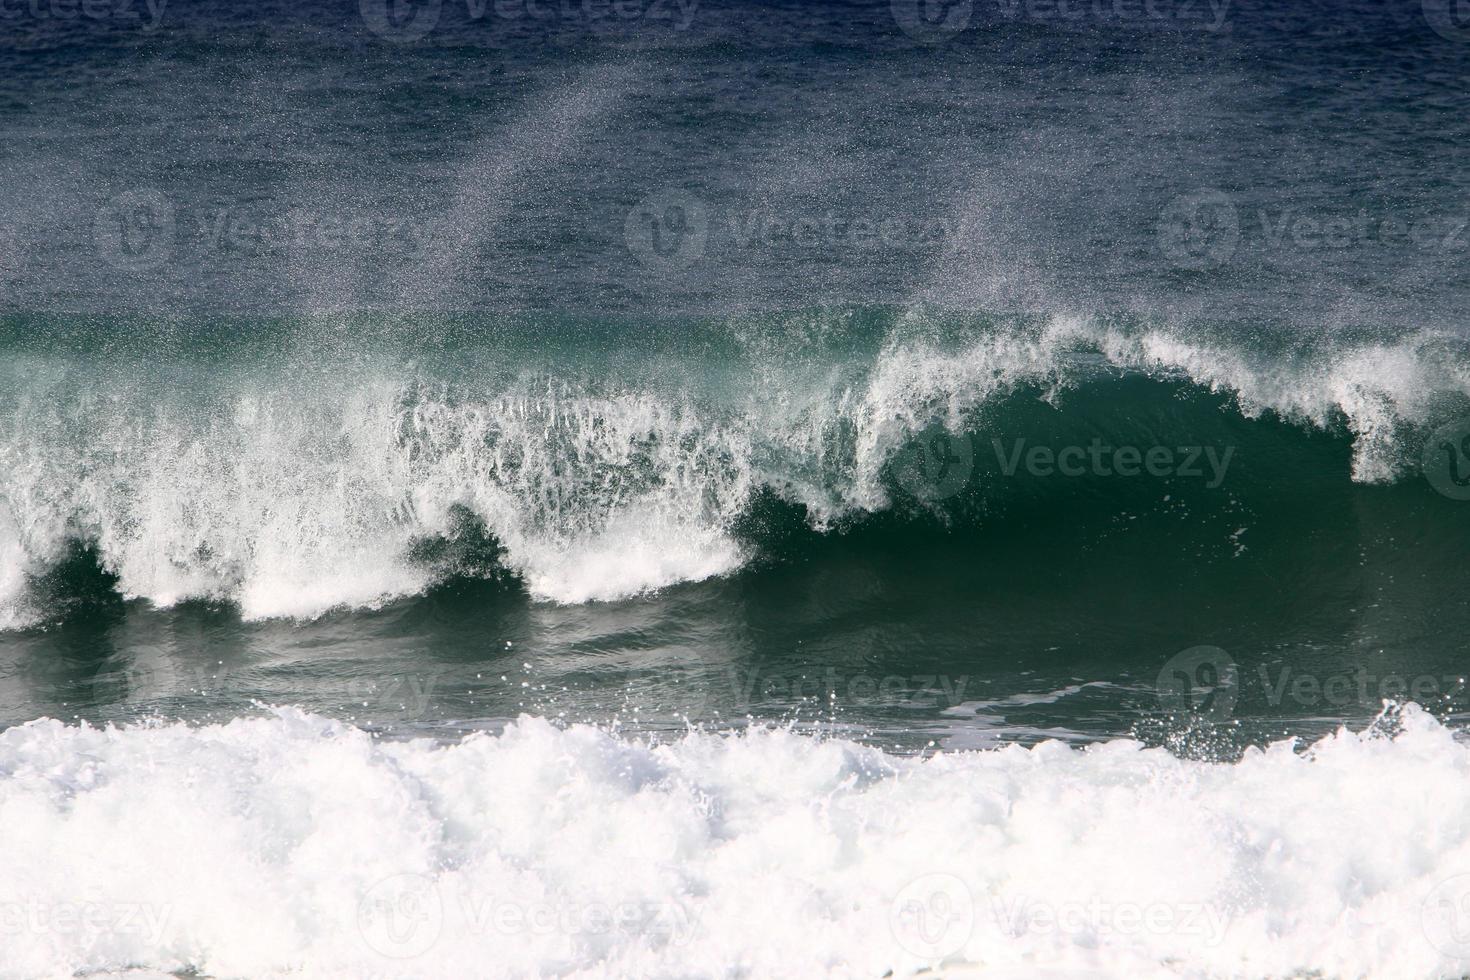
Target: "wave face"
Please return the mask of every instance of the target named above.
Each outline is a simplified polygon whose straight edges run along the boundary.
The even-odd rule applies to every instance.
[[[15,978],[137,968],[218,976],[384,976],[710,976],[738,967],[748,977],[901,975],[941,961],[974,963],[977,976],[1022,976],[1041,963],[1071,976],[1454,976],[1464,969],[1463,898],[1470,886],[1470,749],[1411,704],[1360,733],[1342,731],[1305,748],[1282,742],[1230,764],[1186,761],[1127,740],[1076,750],[1057,743],[907,759],[855,744],[766,729],[730,737],[696,734],[659,746],[524,717],[499,736],[475,736],[454,744],[382,742],[351,726],[290,710],[221,725],[88,728],[41,720],[0,733],[1,907],[10,915],[0,975]],[[24,928],[70,909],[69,928]]]
[[[1234,454],[1239,478],[1217,471],[1208,509],[1223,509],[1244,480],[1378,484],[1417,475],[1427,433],[1470,405],[1470,363],[1461,340],[1431,333],[1273,345],[1148,324],[1064,317],[998,320],[905,312],[859,311],[666,326],[642,347],[622,351],[610,326],[588,347],[582,325],[563,325],[553,339],[506,330],[477,345],[444,332],[423,357],[333,358],[230,351],[186,362],[111,351],[105,363],[56,349],[23,351],[9,359],[0,409],[0,626],[19,627],[49,615],[33,584],[80,542],[92,549],[120,592],[165,608],[187,599],[227,600],[249,617],[316,617],[332,607],[374,607],[460,574],[512,574],[536,598],[565,603],[606,600],[731,573],[767,551],[747,529],[755,503],[774,498],[798,509],[811,529],[839,531],[874,514],[943,515],[962,522],[983,520],[986,499],[1016,492],[1017,440],[1181,447],[1206,443]],[[1345,472],[1304,442],[1297,466],[1276,431],[1278,422],[1344,445]],[[534,343],[548,343],[562,366],[554,371],[537,358]],[[490,549],[467,556],[467,534]]]

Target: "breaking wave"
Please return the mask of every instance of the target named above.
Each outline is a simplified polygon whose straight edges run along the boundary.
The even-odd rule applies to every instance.
[[[702,359],[653,346],[646,355],[598,351],[580,368],[549,370],[522,347],[464,358],[219,358],[188,362],[139,356],[94,360],[41,348],[9,357],[0,414],[0,629],[26,625],[49,615],[35,581],[82,542],[125,595],[165,606],[196,598],[234,602],[246,617],[314,617],[335,606],[372,607],[459,574],[509,575],[536,598],[567,603],[607,600],[731,573],[761,554],[761,541],[741,530],[755,502],[773,498],[799,510],[809,527],[825,532],[878,513],[953,511],[987,490],[985,473],[937,477],[912,450],[926,439],[963,439],[966,454],[986,455],[992,436],[1052,431],[1065,441],[1181,445],[1228,437],[1238,460],[1251,457],[1253,420],[1274,419],[1342,441],[1346,467],[1321,478],[1383,484],[1416,472],[1426,433],[1470,407],[1470,358],[1458,338],[1426,333],[1251,346],[1157,325],[1072,317],[987,323],[869,312],[858,318],[813,314],[721,329],[725,348]]]

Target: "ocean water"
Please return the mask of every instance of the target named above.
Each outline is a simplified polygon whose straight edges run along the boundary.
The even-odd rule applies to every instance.
[[[1470,275],[1470,20],[1453,0],[988,0],[821,3],[690,0],[438,0],[231,4],[220,0],[0,1],[0,977],[1470,977]]]

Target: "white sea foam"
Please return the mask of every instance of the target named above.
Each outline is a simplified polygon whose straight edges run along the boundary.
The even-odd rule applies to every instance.
[[[12,602],[12,580],[54,558],[72,534],[92,540],[124,593],[166,606],[192,596],[234,600],[247,618],[317,615],[336,605],[367,606],[424,589],[436,573],[409,558],[415,542],[452,532],[457,507],[475,514],[506,549],[507,561],[539,598],[571,602],[613,598],[730,571],[742,557],[727,529],[748,495],[751,453],[738,429],[705,422],[691,406],[643,395],[592,396],[575,392],[510,393],[497,398],[448,400],[414,394],[392,381],[310,392],[237,381],[202,408],[184,403],[141,406],[127,392],[94,404],[30,406],[2,450],[27,464],[9,470],[0,482],[25,534],[0,524],[0,548],[16,553],[0,581],[0,603]]]
[[[219,725],[94,729],[41,720],[0,733],[0,976],[19,978],[132,968],[232,977],[625,976],[676,977],[906,976],[944,960],[974,964],[975,975],[1202,976],[1453,977],[1470,969],[1470,749],[1412,705],[1398,735],[1341,732],[1306,749],[1283,742],[1230,764],[1189,761],[1125,740],[1072,749],[1059,743],[913,758],[783,730],[693,735],[656,747],[583,726],[565,730],[525,717],[502,733],[445,745],[380,741],[350,726],[289,710]]]
[[[424,590],[445,572],[413,559],[415,544],[452,533],[459,513],[472,513],[504,549],[504,561],[536,598],[564,602],[608,600],[732,572],[748,557],[733,528],[760,486],[806,505],[815,525],[893,506],[885,473],[895,454],[936,421],[958,432],[1025,387],[1056,391],[1077,380],[1081,350],[1125,370],[1179,375],[1232,396],[1247,416],[1271,411],[1305,426],[1345,425],[1354,441],[1354,479],[1389,480],[1406,469],[1406,434],[1430,421],[1439,399],[1470,396],[1470,369],[1427,334],[1376,346],[1343,345],[1287,361],[1258,358],[1176,331],[1060,317],[1040,327],[983,333],[966,341],[933,339],[921,325],[902,324],[869,364],[761,356],[762,372],[742,391],[670,391],[667,385],[616,388],[522,376],[479,391],[469,382],[453,389],[366,368],[298,379],[262,368],[237,374],[192,370],[159,377],[115,365],[98,375],[33,358],[13,373],[0,404],[0,630],[29,622],[26,580],[55,562],[70,538],[91,542],[125,594],[166,606],[195,596],[236,602],[246,617],[314,617],[335,606],[368,607]]]
[[[28,624],[32,617],[26,613],[26,574],[28,559],[12,521],[4,510],[0,510],[0,630],[14,629]]]

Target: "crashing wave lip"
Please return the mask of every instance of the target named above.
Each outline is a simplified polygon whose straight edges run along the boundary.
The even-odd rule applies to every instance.
[[[100,729],[41,720],[0,732],[1,910],[39,928],[8,928],[0,976],[68,975],[134,968],[222,976],[853,976],[912,975],[945,962],[1003,971],[1082,970],[1096,976],[1456,975],[1470,952],[1455,919],[1470,888],[1470,746],[1411,704],[1363,733],[1342,730],[1307,747],[1284,741],[1229,763],[1186,760],[1127,739],[1074,748],[1057,742],[912,757],[782,729],[689,734],[661,745],[523,716],[498,735],[472,735],[459,742],[394,741],[293,709],[212,725],[159,724]]]
[[[567,604],[618,600],[649,593],[678,584],[698,582],[731,573],[745,563],[746,555],[740,545],[717,528],[638,527],[635,522],[619,521],[622,527],[613,529],[575,547],[549,555],[538,549],[529,551],[521,560],[526,587],[534,598]]]

